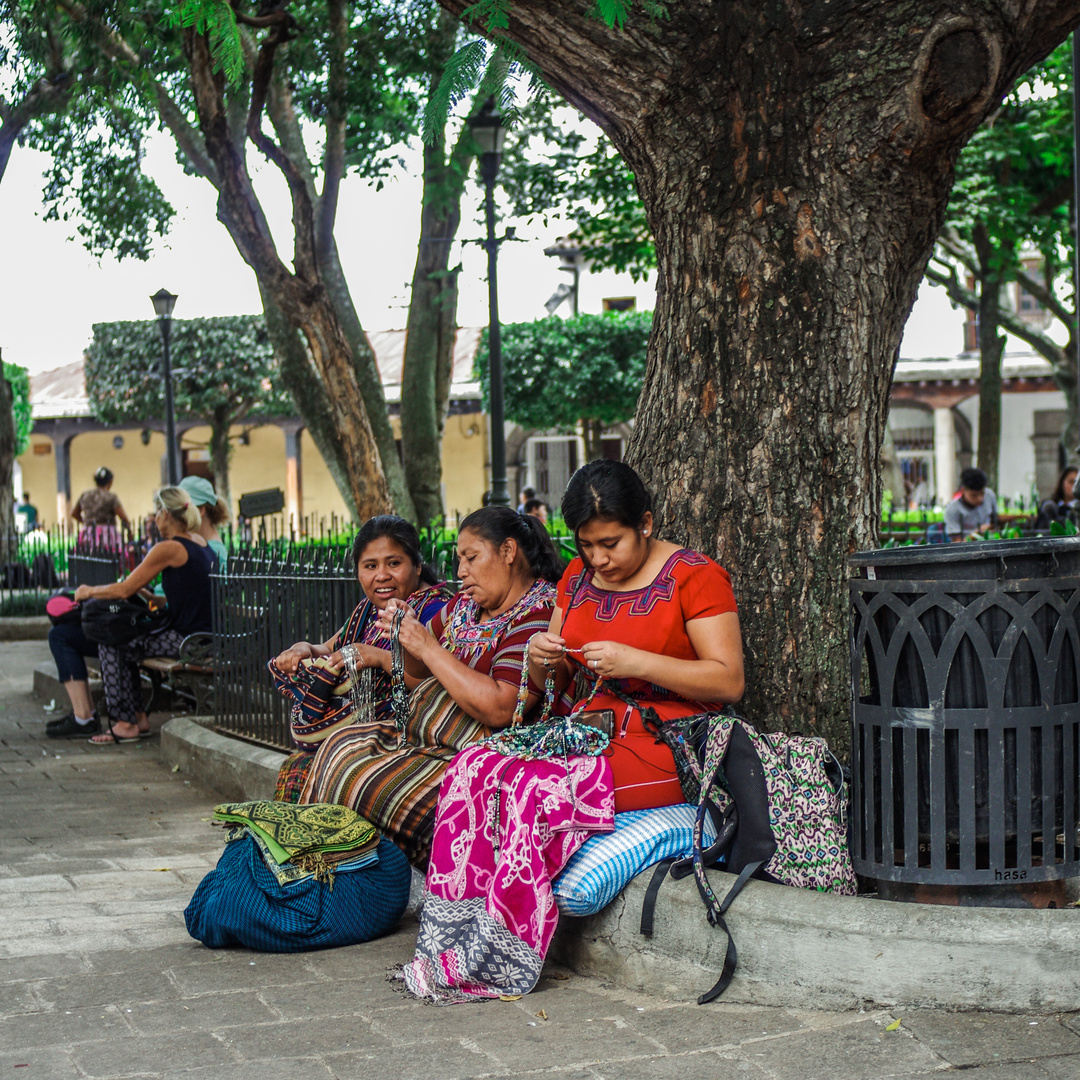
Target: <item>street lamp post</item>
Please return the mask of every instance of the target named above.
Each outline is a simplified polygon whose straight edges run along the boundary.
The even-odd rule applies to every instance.
[[[490,502],[494,505],[509,505],[511,500],[507,485],[505,435],[503,374],[497,292],[497,257],[501,239],[495,238],[494,184],[498,173],[506,132],[493,98],[489,98],[478,113],[469,119],[470,130],[480,151],[480,174],[485,187],[486,237],[484,244],[488,259],[490,394],[492,487]]]
[[[174,486],[179,484],[181,477],[176,435],[176,427],[169,345],[172,313],[177,297],[163,288],[151,297],[163,340],[163,358],[162,371],[165,393],[167,456],[167,479],[169,485]]]

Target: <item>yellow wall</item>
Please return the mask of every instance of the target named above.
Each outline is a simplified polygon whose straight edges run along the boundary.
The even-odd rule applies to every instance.
[[[151,431],[149,446],[141,444],[141,428],[116,428],[77,435],[70,444],[72,506],[81,492],[93,486],[92,475],[102,465],[112,470],[115,476],[113,488],[132,521],[152,511],[152,494],[163,482],[164,435]],[[444,499],[448,517],[463,515],[479,507],[487,484],[487,417],[479,413],[447,417],[442,450]],[[234,513],[240,497],[247,492],[277,487],[286,490],[285,433],[275,423],[253,428],[234,426],[230,481]],[[307,430],[301,436],[303,514],[314,519],[348,518],[347,507]],[[45,455],[33,453],[34,444],[52,445],[48,436],[31,435],[31,446],[20,458],[23,488],[28,490],[46,528],[57,523],[56,463],[55,448]],[[180,442],[184,450],[207,445],[211,429],[197,426],[184,432]],[[396,416],[392,420],[395,437],[400,438],[400,422]],[[112,443],[117,434],[123,438],[123,446],[117,450]],[[238,438],[247,429],[249,445],[241,445]]]

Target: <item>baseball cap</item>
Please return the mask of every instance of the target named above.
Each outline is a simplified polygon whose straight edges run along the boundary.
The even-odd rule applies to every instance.
[[[182,478],[179,486],[187,492],[196,506],[207,505],[216,505],[218,497],[212,484],[203,477],[192,475]]]

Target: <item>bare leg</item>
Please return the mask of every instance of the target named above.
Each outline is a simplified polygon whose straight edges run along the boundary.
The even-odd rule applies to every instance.
[[[75,716],[82,719],[89,719],[94,714],[94,707],[87,680],[72,680],[62,684],[68,696]]]

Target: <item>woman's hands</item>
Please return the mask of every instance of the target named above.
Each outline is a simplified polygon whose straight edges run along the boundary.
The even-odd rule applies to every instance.
[[[77,587],[74,596],[74,602],[81,602],[93,598],[95,594],[94,591],[95,587],[83,584]]]
[[[529,642],[529,660],[544,668],[554,668],[563,660],[566,651],[564,638],[550,631],[543,631],[533,635]]]
[[[412,609],[403,600],[392,598],[378,616],[378,624],[380,631],[389,635],[398,612],[405,611],[399,630],[399,641],[404,651],[421,661],[432,648],[441,649],[441,647],[425,625],[418,620]]]
[[[599,677],[618,679],[642,678],[643,660],[654,655],[627,645],[612,641],[599,641],[586,643],[581,650],[583,663]]]
[[[277,666],[284,674],[293,675],[298,671],[302,662],[313,658],[316,654],[311,643],[305,642],[297,642],[276,657],[275,662]]]

